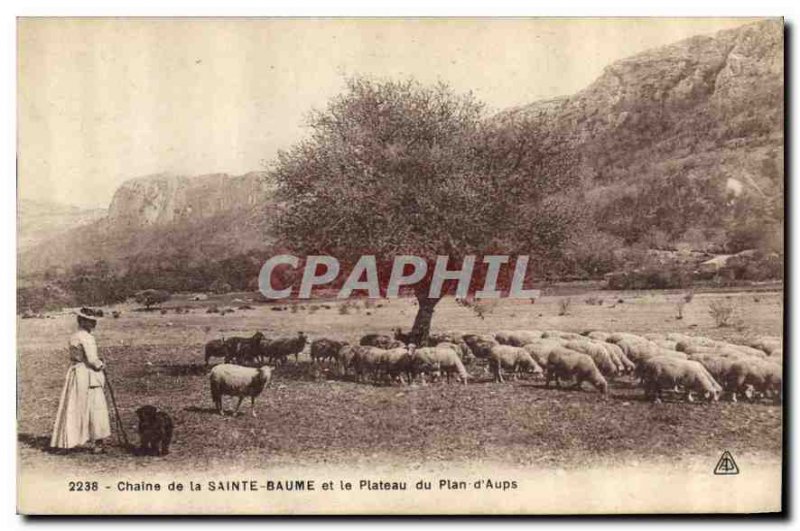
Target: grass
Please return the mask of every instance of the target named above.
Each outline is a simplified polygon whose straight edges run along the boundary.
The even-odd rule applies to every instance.
[[[547,389],[539,379],[493,384],[480,367],[469,367],[477,381],[467,386],[440,384],[408,386],[377,386],[340,380],[329,371],[314,371],[306,355],[276,370],[274,385],[255,402],[259,417],[220,417],[213,412],[202,354],[203,343],[220,335],[247,334],[257,329],[269,334],[293,334],[302,329],[311,336],[355,340],[364,333],[390,331],[393,326],[409,327],[417,309],[409,300],[392,300],[365,312],[340,315],[336,305],[320,305],[316,311],[272,312],[267,305],[255,305],[255,310],[222,316],[198,310],[188,314],[126,311],[119,318],[102,320],[97,332],[101,355],[107,360],[111,380],[128,434],[136,441],[134,409],[150,403],[170,412],[176,424],[173,453],[164,459],[133,457],[117,447],[101,458],[81,453],[60,457],[43,451],[51,429],[67,364],[65,343],[74,327],[73,316],[19,320],[18,427],[20,466],[72,465],[91,470],[186,468],[308,463],[361,464],[396,462],[491,461],[558,467],[576,467],[599,462],[623,463],[633,460],[673,462],[702,454],[712,460],[724,449],[779,458],[781,449],[782,407],[767,402],[698,404],[669,401],[656,405],[645,401],[641,390],[627,377],[612,383],[610,399],[603,401],[596,392]],[[577,332],[589,328],[636,332],[680,331],[736,341],[747,335],[781,334],[781,293],[764,293],[755,305],[750,294],[730,295],[749,298],[745,329],[717,328],[706,307],[721,296],[699,292],[694,297],[704,304],[686,306],[684,320],[674,321],[674,300],[657,292],[626,293],[624,306],[573,306],[569,314],[558,317],[559,297],[544,297],[532,305],[527,301],[502,301],[483,319],[449,299],[441,302],[434,317],[434,330],[453,329],[480,332],[516,328],[555,328]],[[205,306],[223,303],[210,299]]]

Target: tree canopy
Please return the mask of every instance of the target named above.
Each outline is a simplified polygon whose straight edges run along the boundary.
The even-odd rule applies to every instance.
[[[492,117],[471,93],[458,94],[442,83],[427,87],[415,81],[380,81],[358,78],[350,80],[344,93],[334,98],[325,109],[312,112],[307,122],[311,136],[279,156],[270,174],[276,183],[279,202],[276,230],[282,246],[306,255],[325,254],[351,264],[364,254],[375,255],[379,261],[387,262],[397,255],[414,254],[432,262],[444,254],[455,264],[466,255],[517,254],[546,255],[555,253],[567,238],[574,215],[562,191],[570,184],[559,169],[564,163],[563,154],[548,151],[537,143],[537,131],[531,122],[511,117]]]

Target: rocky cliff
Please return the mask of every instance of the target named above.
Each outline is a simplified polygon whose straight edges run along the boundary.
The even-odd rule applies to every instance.
[[[166,225],[172,223],[208,219],[227,212],[246,210],[266,201],[269,190],[265,183],[265,174],[254,172],[239,176],[229,176],[225,174],[214,174],[191,177],[163,174],[134,178],[123,183],[115,193],[109,206],[107,222],[115,227],[125,227],[129,228]]]
[[[781,232],[783,191],[784,93],[783,70],[783,21],[769,20],[705,36],[698,36],[609,64],[595,82],[575,95],[532,104],[500,113],[496,119],[508,121],[527,120],[535,124],[538,138],[551,150],[569,153],[573,162],[564,170],[584,182],[586,209],[597,229],[629,244],[670,245],[686,240],[688,245],[723,246],[729,243],[727,236],[711,235],[729,232],[731,226],[748,224],[747,216],[766,216],[762,221],[775,226],[774,236]],[[727,193],[736,197],[736,204],[723,204]]]
[[[769,20],[651,50],[609,65],[595,82],[575,95],[532,104],[498,113],[494,120],[532,123],[538,140],[546,149],[568,154],[569,163],[559,170],[583,183],[583,207],[600,236],[589,241],[605,247],[640,244],[651,247],[685,241],[693,248],[729,245],[731,227],[741,227],[745,238],[764,238],[757,228],[769,225],[781,239],[783,188],[783,21]],[[158,175],[133,179],[123,184],[113,197],[107,217],[67,237],[59,237],[22,256],[19,267],[23,272],[99,259],[126,264],[133,257],[150,260],[155,253],[160,261],[223,259],[264,247],[269,240],[271,192],[259,172],[236,177],[216,174],[193,177]],[[738,198],[725,203],[728,191]],[[747,249],[753,241],[741,243]]]

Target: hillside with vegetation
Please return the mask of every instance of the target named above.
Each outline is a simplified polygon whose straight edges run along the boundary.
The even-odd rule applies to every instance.
[[[783,23],[773,19],[683,41],[612,63],[593,84],[576,94],[506,110],[488,118],[491,130],[510,145],[509,152],[524,152],[528,171],[575,183],[563,204],[574,214],[580,226],[564,252],[539,264],[543,279],[600,278],[613,271],[675,265],[663,253],[693,257],[691,266],[714,255],[754,249],[773,262],[768,276],[781,276],[783,259],[784,137]],[[262,259],[276,251],[271,214],[276,207],[268,172],[235,177],[213,175],[190,178],[164,175],[137,178],[121,185],[106,216],[21,250],[19,260],[22,291],[41,289],[43,282],[87,303],[102,298],[92,286],[115,286],[108,297],[117,298],[141,288],[159,288],[172,290],[253,289]]]

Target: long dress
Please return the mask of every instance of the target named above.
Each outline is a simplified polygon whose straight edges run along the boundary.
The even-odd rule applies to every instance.
[[[82,445],[88,442],[109,437],[111,433],[108,409],[103,388],[105,384],[102,361],[98,358],[96,342],[91,333],[81,329],[71,336],[69,343],[69,356],[72,363],[67,372],[50,443],[52,448],[71,448]]]

